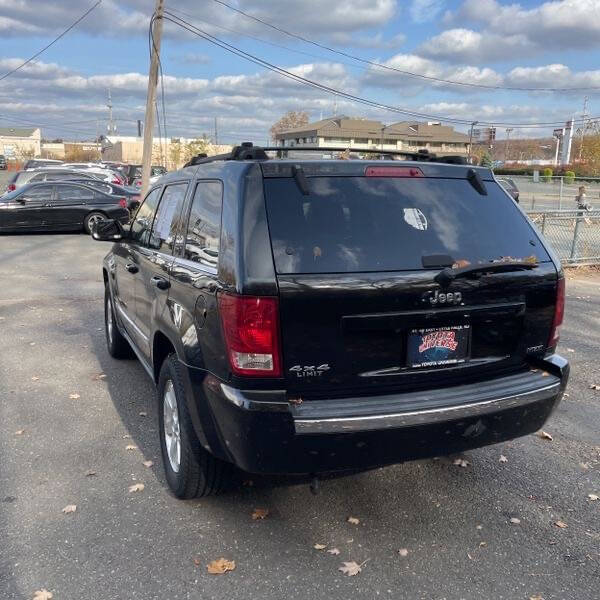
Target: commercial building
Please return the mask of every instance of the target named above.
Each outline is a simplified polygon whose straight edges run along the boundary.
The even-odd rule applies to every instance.
[[[379,149],[383,151],[395,150],[413,152],[424,148],[433,153],[442,153],[446,155],[467,155],[469,150],[469,135],[455,131],[453,127],[444,125],[438,122],[403,122],[387,125],[379,121],[346,117],[342,116],[323,120],[276,134],[275,144],[282,147],[307,148],[315,148],[342,147],[357,151],[369,149]]]
[[[22,160],[31,157],[40,156],[41,150],[41,132],[39,128],[17,128],[9,127],[7,128],[0,128],[0,153],[8,159]]]

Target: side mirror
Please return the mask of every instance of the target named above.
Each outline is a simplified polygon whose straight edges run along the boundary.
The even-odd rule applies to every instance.
[[[126,237],[126,233],[122,225],[118,220],[110,219],[106,219],[95,223],[92,228],[92,238],[97,241],[118,241],[123,239]]]

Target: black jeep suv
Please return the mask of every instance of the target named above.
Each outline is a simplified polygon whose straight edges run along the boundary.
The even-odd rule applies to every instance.
[[[296,160],[268,158],[263,148],[243,146],[224,156],[192,160],[193,165],[161,178],[150,190],[129,226],[104,221],[96,227],[95,239],[116,241],[104,262],[106,335],[110,355],[125,358],[132,349],[157,385],[160,440],[167,479],[175,495],[186,498],[217,493],[233,475],[232,465],[254,473],[318,474],[371,468],[413,459],[455,453],[533,433],[544,424],[561,399],[568,377],[568,363],[555,353],[564,308],[564,278],[559,262],[524,214],[486,168],[436,162],[433,156],[414,155],[415,160]]]

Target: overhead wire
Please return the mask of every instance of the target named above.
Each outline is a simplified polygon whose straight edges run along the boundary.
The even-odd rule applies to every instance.
[[[600,90],[600,86],[562,87],[540,87],[506,86],[457,81],[409,71],[360,57],[324,44],[287,30],[246,12],[221,0],[212,0],[216,3],[247,18],[252,20],[283,34],[328,51],[365,64],[391,71],[406,76],[451,85],[484,89],[515,91],[545,91],[554,92]]]
[[[103,2],[99,0],[93,5],[66,29],[48,44],[32,56],[16,67],[1,76],[0,77],[0,82],[24,67],[47,50],[81,22],[85,18]]]
[[[243,50],[216,37],[169,11],[165,11],[165,19],[229,52],[294,81],[361,104],[411,117],[443,121],[464,125],[471,125],[474,121],[481,125],[498,126],[506,126],[524,128],[546,128],[564,125],[564,121],[560,121],[533,123],[523,123],[492,121],[488,121],[481,118],[466,119],[425,113],[389,105],[336,89],[316,81],[301,76]],[[573,121],[580,121],[583,119],[573,119]]]

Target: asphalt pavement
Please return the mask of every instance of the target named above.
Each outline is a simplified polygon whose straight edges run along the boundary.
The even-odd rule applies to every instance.
[[[108,356],[104,342],[101,261],[109,246],[82,235],[0,235],[0,600],[29,599],[44,588],[57,600],[176,599],[370,599],[377,598],[443,600],[499,599],[592,600],[600,597],[600,502],[588,496],[600,494],[600,392],[589,387],[600,382],[600,276],[573,275],[567,282],[567,312],[560,350],[572,361],[572,376],[566,397],[545,428],[553,441],[535,435],[465,454],[466,468],[447,458],[409,463],[324,482],[319,496],[312,496],[307,485],[249,477],[245,486],[222,497],[179,502],[168,492],[162,471],[153,385],[136,360],[116,361]],[[235,570],[221,575],[207,574],[207,563],[222,557],[236,562]],[[337,570],[345,560],[362,564],[362,571],[352,578]],[[256,507],[270,510],[265,520],[251,519]],[[145,485],[143,491],[128,491],[136,482]],[[62,512],[69,505],[76,505],[75,512]]]

